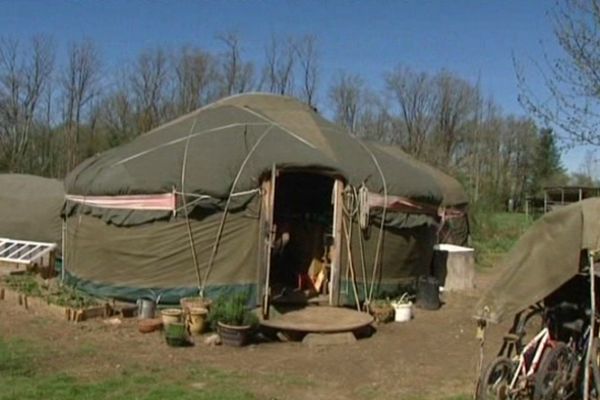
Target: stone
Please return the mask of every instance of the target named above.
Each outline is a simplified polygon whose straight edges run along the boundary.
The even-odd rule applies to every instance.
[[[352,332],[345,332],[341,333],[329,333],[325,334],[315,333],[310,333],[305,336],[302,342],[310,347],[321,346],[336,345],[351,344],[356,342],[357,340],[355,336]]]

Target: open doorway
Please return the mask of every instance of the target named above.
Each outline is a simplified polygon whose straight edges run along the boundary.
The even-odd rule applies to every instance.
[[[304,304],[313,299],[324,298],[327,293],[331,262],[328,250],[332,244],[332,229],[334,208],[332,200],[333,189],[335,180],[328,176],[309,172],[281,171],[276,179],[274,202],[273,219],[275,227],[275,235],[271,256],[271,268],[270,281],[272,302],[283,304]]]

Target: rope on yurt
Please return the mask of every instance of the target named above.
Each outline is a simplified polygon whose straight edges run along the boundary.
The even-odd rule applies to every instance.
[[[247,107],[242,107],[236,106],[236,107],[270,123],[272,127],[273,126],[277,127],[297,140],[314,149],[317,147],[311,143],[307,140],[299,136],[295,133],[277,122],[273,119],[254,111]]]
[[[377,169],[382,182],[384,195],[384,202],[382,210],[381,220],[376,248],[376,252],[372,270],[371,280],[368,297],[365,301],[365,305],[368,309],[368,304],[372,301],[375,283],[383,240],[388,201],[388,192],[386,179],[378,160],[370,149],[358,139],[357,141],[369,155]]]
[[[197,285],[200,293],[202,290],[202,283],[200,269],[198,261],[191,223],[189,216],[189,211],[185,191],[185,182],[187,162],[188,153],[190,140],[191,140],[191,135],[195,127],[197,121],[197,117],[193,123],[187,136],[186,144],[185,145],[182,163],[181,182],[181,191],[183,194],[181,197],[182,199],[187,231],[189,241],[197,280]]]
[[[361,198],[356,188],[352,186],[348,186],[344,194],[343,211],[347,215],[351,225],[350,230],[351,238],[353,234],[354,217],[359,214],[359,219],[364,217],[362,217],[364,206],[360,205]],[[358,233],[360,254],[363,289],[363,293],[365,300],[368,294],[368,290],[366,266],[366,262],[364,250],[364,241],[362,231],[366,227],[360,221],[357,227]]]
[[[217,235],[213,244],[212,251],[200,290],[200,297],[204,296],[205,284],[212,270],[222,234],[233,195],[237,184],[246,165],[262,141],[271,131],[274,125],[270,125],[257,140],[246,156],[242,163],[232,184],[217,232]]]

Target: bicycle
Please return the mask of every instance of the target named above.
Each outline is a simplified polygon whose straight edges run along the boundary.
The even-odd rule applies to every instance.
[[[533,395],[535,386],[535,376],[545,355],[559,343],[553,339],[550,328],[554,319],[553,315],[557,310],[573,307],[566,302],[554,307],[544,308],[538,304],[522,319],[521,313],[517,315],[510,333],[506,335],[498,356],[485,368],[478,382],[476,393],[476,400],[493,399],[514,399],[529,398]],[[540,329],[535,336],[524,345],[524,339],[531,330],[535,328],[539,319]]]
[[[581,318],[571,322],[563,323],[563,327],[572,332],[567,344],[561,343],[549,352],[540,366],[536,379],[534,391],[533,400],[568,399],[574,397],[577,393],[581,399],[585,389],[584,378],[586,357],[590,343],[590,337],[591,331],[590,326]],[[590,362],[590,370],[593,381],[588,393],[590,399],[598,399],[600,394],[600,362],[598,350],[598,343],[594,338],[592,342],[592,358]],[[588,319],[591,311],[587,310],[585,314]]]

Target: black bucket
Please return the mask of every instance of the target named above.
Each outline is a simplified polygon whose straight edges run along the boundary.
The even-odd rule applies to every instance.
[[[440,284],[438,279],[434,277],[430,276],[422,276],[418,278],[417,284],[416,305],[420,308],[431,310],[435,310],[439,309],[441,305],[439,295],[439,290]]]

